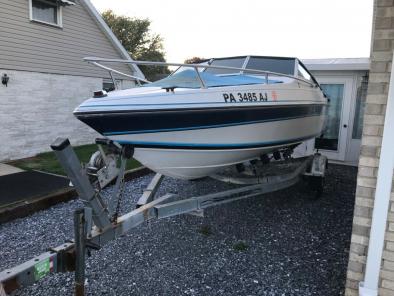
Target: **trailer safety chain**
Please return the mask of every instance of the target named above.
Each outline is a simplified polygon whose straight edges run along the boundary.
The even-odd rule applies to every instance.
[[[257,169],[256,165],[251,163],[252,168],[253,172],[253,173],[257,179],[257,183],[260,184],[260,176],[258,172],[257,173]]]
[[[123,146],[120,155],[121,163],[118,178],[116,186],[117,193],[116,191],[117,202],[115,211],[111,218],[111,222],[116,223],[119,216],[120,208],[123,195],[124,187],[125,183],[124,176],[126,165],[128,159],[132,158],[132,157],[134,153],[134,148],[131,146],[125,145],[127,146]]]
[[[119,216],[120,209],[122,197],[123,197],[124,185],[125,184],[124,180],[124,176],[119,176],[122,178],[120,182],[121,182],[120,185],[119,190],[117,194],[117,203],[115,211],[111,218],[111,221],[116,223]]]
[[[126,157],[125,159],[122,152],[121,159],[121,167],[120,169],[118,178],[120,178],[120,179],[117,183],[119,182],[116,195],[117,199],[117,202],[116,207],[114,213],[111,218],[111,220],[113,223],[117,223],[117,220],[119,216],[120,208],[123,195],[124,188],[125,182],[124,178],[124,174],[126,163]]]

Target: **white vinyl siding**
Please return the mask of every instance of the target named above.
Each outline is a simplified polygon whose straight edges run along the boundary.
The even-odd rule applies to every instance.
[[[94,56],[119,59],[123,57],[104,34],[96,22],[80,2],[76,1],[77,5],[62,7],[62,28],[50,26],[30,21],[29,0],[0,0],[0,68],[5,69],[60,74],[95,77],[109,77],[107,72],[82,61],[83,57]],[[131,74],[131,69],[126,65],[115,65],[116,70]]]

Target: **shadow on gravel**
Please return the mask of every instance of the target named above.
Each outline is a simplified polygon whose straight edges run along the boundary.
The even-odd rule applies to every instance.
[[[106,246],[87,259],[87,290],[90,295],[325,295],[343,295],[350,242],[357,168],[330,164],[327,174],[325,189],[320,199],[315,200],[313,193],[302,182],[288,189],[206,210],[204,218],[186,215],[150,223],[136,229],[126,236]],[[44,251],[46,247],[57,245],[72,236],[72,211],[82,205],[77,201],[71,201],[25,218],[0,226],[0,269],[12,266]],[[73,290],[73,273],[51,276],[33,286],[20,291],[17,295],[71,295]],[[188,196],[226,189],[228,185],[209,179],[193,182],[164,179],[161,191],[177,193],[183,196]],[[132,195],[134,202],[149,181],[149,175],[127,183],[126,194]],[[130,199],[125,205],[127,210],[135,205]]]

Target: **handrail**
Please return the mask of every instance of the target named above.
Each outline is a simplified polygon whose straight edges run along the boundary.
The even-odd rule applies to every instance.
[[[254,73],[258,73],[265,74],[265,78],[268,84],[268,75],[276,76],[285,77],[297,80],[308,84],[314,87],[319,86],[314,82],[309,81],[305,79],[292,75],[268,71],[253,69],[233,67],[208,65],[196,64],[174,63],[164,62],[142,61],[134,60],[110,59],[101,58],[95,57],[86,57],[82,60],[92,63],[94,63],[103,67],[99,62],[106,62],[128,64],[142,65],[161,66],[168,66],[189,67],[194,68],[200,81],[202,88],[206,88],[205,84],[200,75],[199,68],[207,68],[229,70],[246,71]],[[139,80],[144,81],[144,79],[132,77]],[[111,68],[106,67],[108,69]],[[113,70],[114,72],[117,70]]]
[[[105,66],[98,63],[99,62],[87,61],[90,63],[98,67],[109,71],[111,78],[114,84],[114,87],[117,87],[116,86],[112,73],[114,73],[125,76],[131,78],[135,79],[139,85],[141,85],[140,81],[146,82],[147,83],[151,83],[151,82],[145,79],[135,76],[124,73],[111,68]]]

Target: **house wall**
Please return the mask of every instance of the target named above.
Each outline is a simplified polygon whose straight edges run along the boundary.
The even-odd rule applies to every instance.
[[[108,36],[98,24],[88,7],[88,2],[81,0],[76,0],[76,5],[62,7],[62,28],[35,22],[30,20],[29,0],[0,0],[0,77],[5,73],[11,78],[7,87],[0,84],[0,125],[2,132],[2,145],[0,145],[0,161],[32,156],[38,153],[49,150],[49,146],[54,139],[59,136],[70,138],[73,144],[80,144],[91,143],[98,134],[85,125],[76,120],[72,114],[73,109],[86,99],[92,96],[93,91],[103,88],[103,79],[108,80],[109,76],[108,72],[82,61],[83,57],[90,56],[95,56],[107,58],[125,59],[120,49],[116,47]],[[111,67],[123,72],[132,74],[132,69],[127,65],[115,65],[107,64]],[[123,88],[133,87],[135,83],[129,80],[119,80],[118,87]],[[114,75],[119,79],[124,79],[124,77]]]
[[[76,5],[63,7],[62,12],[63,27],[60,28],[30,21],[29,12],[29,0],[0,0],[0,68],[6,69],[59,74],[94,77],[109,77],[107,72],[82,61],[82,57],[93,56],[118,59],[123,58],[118,51],[104,34],[95,21],[79,0],[76,1]],[[125,65],[109,65],[125,73],[132,73],[131,67]]]
[[[346,295],[358,295],[358,284],[364,279],[366,258],[368,247],[376,183],[385,114],[394,44],[394,0],[375,0],[374,22],[372,43],[370,76],[366,103],[360,160],[359,165],[351,244],[349,252],[349,260],[346,287]],[[379,281],[379,295],[383,296],[394,295],[394,193],[392,193],[386,228],[385,241]],[[394,176],[384,176],[390,179]]]
[[[102,88],[102,78],[76,76],[20,71],[13,71],[0,69],[0,74],[6,73],[10,78],[7,88],[0,83],[0,122],[1,130],[0,161],[28,157],[44,151],[49,151],[51,143],[58,137],[68,137],[73,144],[80,144],[93,143],[98,134],[88,127],[80,122],[73,116],[72,111],[79,103],[92,96],[93,91]]]

